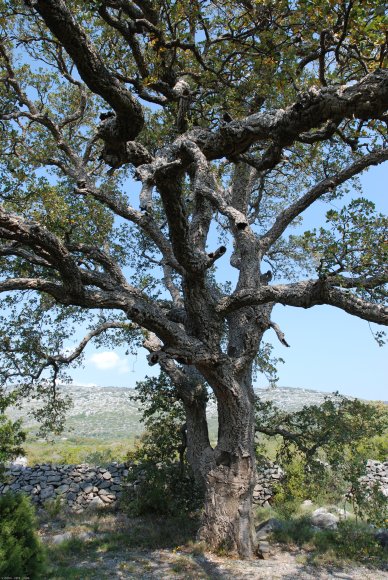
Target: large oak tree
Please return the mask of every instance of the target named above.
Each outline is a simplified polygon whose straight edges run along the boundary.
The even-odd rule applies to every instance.
[[[254,548],[251,511],[255,476],[253,371],[263,362],[263,335],[271,328],[286,347],[286,337],[270,315],[275,304],[303,308],[326,304],[366,320],[387,325],[385,299],[387,240],[386,221],[357,191],[357,176],[363,171],[388,159],[386,144],[388,81],[384,12],[374,0],[141,0],[0,0],[0,173],[0,291],[3,295],[0,338],[2,383],[48,402],[40,413],[50,427],[66,405],[55,388],[65,366],[77,362],[89,340],[146,345],[151,364],[158,364],[173,380],[183,401],[187,419],[188,458],[207,493],[200,536],[213,548],[222,546],[249,558]],[[301,234],[300,217],[317,200],[336,203],[322,228]],[[207,387],[212,388],[218,404],[219,430],[216,447],[210,445],[205,412]],[[73,352],[64,350],[76,327],[88,323],[91,329]],[[237,280],[233,286],[216,277],[228,258]],[[352,186],[359,198],[341,206],[341,198]]]

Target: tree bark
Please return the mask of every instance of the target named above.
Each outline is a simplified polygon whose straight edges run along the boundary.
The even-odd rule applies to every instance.
[[[210,470],[214,462],[214,453],[210,444],[206,414],[206,400],[203,398],[195,398],[191,403],[184,402],[186,416],[187,438],[187,459],[193,471],[196,481],[201,487],[205,488],[206,484],[206,475]]]
[[[217,389],[219,420],[219,436],[217,445],[214,451],[215,462],[206,477],[205,505],[202,523],[199,533],[199,539],[205,542],[210,549],[217,551],[225,551],[236,554],[243,558],[253,557],[255,546],[252,507],[253,491],[256,479],[256,472],[254,448],[254,419],[253,388],[244,381],[239,384],[235,381],[228,390]]]

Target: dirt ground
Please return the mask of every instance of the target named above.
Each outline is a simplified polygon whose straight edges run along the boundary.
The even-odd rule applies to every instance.
[[[89,559],[79,562],[78,566],[82,578],[82,568],[86,566],[89,575],[95,569],[95,576],[91,575],[90,578],[151,579],[185,579],[262,580],[324,580],[328,579],[347,580],[383,580],[388,579],[388,572],[372,570],[363,567],[351,568],[343,570],[333,570],[309,566],[299,563],[296,555],[285,552],[280,552],[268,560],[241,561],[218,557],[207,553],[195,556],[167,550],[156,550],[154,551],[129,551],[112,556],[104,555],[93,561]]]
[[[241,561],[205,552],[189,540],[190,529],[182,531],[182,546],[171,548],[171,538],[182,530],[168,524],[154,520],[131,519],[121,514],[110,513],[103,515],[84,514],[72,519],[68,517],[47,518],[41,525],[40,534],[48,549],[50,562],[49,578],[54,579],[78,580],[127,579],[199,580],[206,579],[241,580],[388,580],[388,572],[359,566],[336,569],[329,565],[317,567],[308,563],[308,554],[300,549],[286,550],[280,545],[272,545],[269,557],[264,560]]]

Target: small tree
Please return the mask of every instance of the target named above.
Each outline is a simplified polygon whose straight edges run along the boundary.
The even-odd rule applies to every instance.
[[[285,347],[287,342],[271,314],[275,304],[304,308],[327,304],[371,322],[387,324],[386,293],[386,220],[356,191],[356,200],[343,204],[340,199],[361,172],[388,159],[385,128],[388,97],[387,47],[384,13],[374,1],[312,0],[221,0],[0,0],[0,177],[0,291],[4,296],[0,318],[1,375],[7,384],[22,382],[24,395],[39,397],[44,403],[40,416],[51,429],[65,410],[56,386],[65,366],[76,362],[91,339],[135,346],[144,341],[151,364],[158,364],[172,378],[185,406],[189,463],[207,491],[201,536],[211,547],[223,546],[246,557],[254,552],[252,497],[255,480],[253,367],[265,333],[272,329]],[[291,229],[316,201],[335,202],[339,209],[328,211],[326,226],[297,236]],[[205,381],[215,394],[220,419],[217,446],[210,445],[206,419]],[[73,353],[64,350],[76,327],[89,321],[90,329]],[[218,277],[217,260],[225,270],[228,255],[235,286]],[[139,189],[128,181],[131,176],[141,183]]]
[[[23,453],[22,444],[25,440],[25,434],[22,430],[20,420],[15,422],[10,420],[5,413],[8,406],[15,402],[16,394],[11,394],[5,395],[0,393],[0,477],[2,477],[4,472],[5,463]]]
[[[146,430],[134,450],[127,455],[130,463],[129,480],[136,485],[136,490],[129,497],[129,512],[139,515],[146,513],[154,513],[175,515],[185,513],[195,512],[202,507],[204,489],[199,487],[187,459],[187,438],[184,407],[176,389],[166,374],[162,373],[156,378],[149,378],[136,384],[136,394],[131,398],[141,405],[143,422]]]
[[[22,494],[13,494],[9,492],[0,498],[0,573],[2,577],[10,577],[14,578],[27,577],[36,580],[43,577],[45,569],[45,551],[36,532],[36,523],[34,510],[29,499]]]
[[[385,405],[376,405],[345,397],[337,393],[327,397],[321,405],[304,406],[301,410],[291,413],[279,409],[273,403],[257,400],[256,405],[257,432],[280,440],[276,459],[286,471],[286,478],[277,495],[277,501],[283,504],[283,509],[289,512],[298,508],[301,500],[307,497],[335,495],[337,500],[347,497],[352,499],[356,513],[373,515],[378,513],[386,502],[381,501],[379,490],[368,490],[360,480],[365,471],[368,454],[374,451],[370,441],[381,435],[386,434],[388,427],[388,413]]]
[[[297,452],[302,455],[306,464],[312,464],[316,459],[321,466],[324,460],[334,467],[341,464],[351,451],[355,449],[360,445],[374,437],[385,433],[388,427],[388,412],[384,405],[377,405],[363,402],[357,399],[352,399],[336,393],[326,396],[321,405],[305,405],[300,411],[290,412],[280,409],[271,402],[264,402],[259,399],[256,400],[256,432],[264,434],[271,437],[280,436],[281,440],[278,455],[289,460]]]

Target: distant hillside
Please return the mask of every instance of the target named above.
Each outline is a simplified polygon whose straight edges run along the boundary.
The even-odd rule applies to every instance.
[[[113,387],[88,387],[75,385],[61,387],[66,394],[70,395],[73,401],[73,407],[69,412],[63,437],[74,435],[81,437],[91,437],[101,439],[117,439],[133,437],[142,433],[144,429],[140,421],[141,412],[135,403],[130,398],[134,391],[132,389]],[[271,400],[281,408],[291,411],[296,411],[304,406],[322,403],[327,393],[301,388],[278,387],[270,389],[257,389],[256,392],[263,401]],[[36,421],[28,414],[32,410],[40,406],[36,401],[32,401],[18,409],[12,409],[9,415],[13,418],[23,418],[25,427],[34,432],[38,427]],[[208,413],[211,431],[216,429],[216,407],[214,402],[209,404]]]

